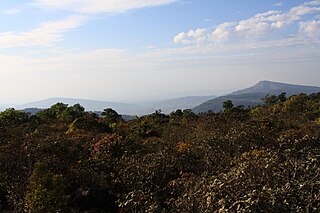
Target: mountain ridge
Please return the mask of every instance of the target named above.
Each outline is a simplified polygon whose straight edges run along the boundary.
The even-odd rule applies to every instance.
[[[218,97],[214,99],[212,99],[197,106],[192,109],[194,113],[199,113],[211,111],[217,112],[222,110],[224,101],[231,100],[235,106],[241,105],[245,107],[251,107],[259,105],[265,103],[261,100],[267,95],[278,95],[283,92],[287,93],[287,97],[295,94],[304,93],[309,94],[313,93],[320,92],[320,87],[313,86],[299,85],[285,83],[275,82],[264,80],[265,81],[260,81],[256,84],[250,87],[240,90],[238,90],[227,95]]]
[[[84,107],[87,111],[103,111],[103,109],[107,108],[111,108],[115,110],[119,113],[121,114],[140,115],[144,114],[144,112],[149,112],[151,113],[153,109],[145,108],[137,105],[117,102],[100,101],[96,100],[85,99],[71,98],[57,97],[54,97],[46,99],[43,100],[26,103],[27,104],[16,105],[15,108],[19,109],[34,108],[38,108],[43,109],[48,108],[57,103],[60,102],[70,105],[73,105],[78,103]]]
[[[186,96],[176,98],[144,103],[126,103],[116,102],[85,99],[73,98],[57,97],[53,97],[42,100],[30,102],[25,104],[22,104],[11,106],[19,110],[32,109],[46,109],[59,102],[61,102],[69,105],[73,105],[78,103],[84,107],[88,111],[102,111],[106,108],[111,108],[115,110],[120,114],[131,115],[135,115],[140,116],[152,113],[156,110],[160,110],[164,113],[168,114],[178,109],[191,109],[196,106],[217,96]],[[4,110],[5,108],[1,109]]]
[[[297,89],[297,87],[299,87],[301,91],[305,91],[307,93],[311,92],[320,88],[320,87],[315,86],[311,86],[294,84],[285,83],[269,81],[267,80],[262,80],[264,81],[260,81],[256,84],[248,88],[242,89],[243,90],[238,90],[229,94],[230,95],[248,94],[251,93],[262,93],[267,94],[265,93],[270,93],[270,95],[276,95],[282,92],[286,92],[288,96],[289,95],[294,95],[291,93],[295,93]]]
[[[77,103],[81,104],[87,111],[102,111],[106,108],[111,108],[115,110],[120,114],[140,116],[153,113],[156,110],[160,110],[164,113],[168,114],[178,109],[191,109],[196,113],[206,112],[210,110],[217,112],[222,110],[223,102],[227,100],[231,100],[235,106],[242,105],[245,107],[263,104],[262,98],[263,98],[267,95],[278,95],[285,91],[288,97],[294,94],[301,93],[312,94],[310,93],[320,92],[320,87],[314,86],[299,85],[262,80],[250,87],[232,92],[227,95],[217,97],[213,95],[209,96],[187,96],[157,101],[141,103],[126,103],[107,101],[73,98],[57,97],[53,97],[42,100],[30,102],[25,104],[16,105],[12,107],[20,110],[34,108],[43,109],[48,108],[57,103],[62,102],[69,105],[73,105]],[[0,111],[5,110],[5,107],[0,107]]]

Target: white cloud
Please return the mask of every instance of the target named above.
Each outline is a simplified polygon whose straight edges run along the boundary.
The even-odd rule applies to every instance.
[[[261,42],[269,36],[278,31],[282,29],[290,28],[296,26],[293,24],[297,24],[303,20],[317,17],[320,13],[320,1],[310,1],[292,8],[288,11],[284,12],[277,10],[268,11],[264,13],[260,13],[250,18],[242,20],[238,22],[228,22],[217,25],[212,31],[203,29],[202,34],[200,34],[194,38],[188,34],[193,31],[179,33],[174,39],[174,43],[191,44],[199,44],[199,41],[204,44],[217,44],[223,42],[233,41],[250,42]],[[297,31],[296,36],[303,37],[303,32],[309,36],[312,34],[316,36],[318,23],[314,21],[312,22],[300,23],[300,31],[298,28]],[[289,40],[291,35],[287,34]],[[273,43],[277,43],[275,38]],[[302,40],[298,38],[299,42]]]
[[[108,13],[118,13],[140,8],[161,6],[179,1],[180,0],[34,0],[31,5],[43,8],[51,9],[64,10],[70,11],[77,14],[81,13],[87,15],[74,15],[60,21],[43,23],[38,28],[25,32],[0,32],[0,48],[26,47],[29,46],[49,46],[53,45],[57,42],[63,40],[63,34],[70,30],[78,27],[88,19],[89,14]],[[10,8],[3,11],[2,12],[8,15],[16,14],[21,11],[21,8]],[[189,38],[197,40],[202,38],[198,35],[199,31],[194,32],[190,31]]]
[[[192,43],[198,44],[200,43],[206,39],[205,36],[207,33],[208,32],[204,29],[199,29],[201,28],[194,30],[190,30],[189,32],[185,33],[183,32],[174,37],[174,42],[177,43],[187,44]]]
[[[311,20],[313,21],[300,22],[300,32],[310,37],[315,38],[320,38],[320,21],[319,21]]]
[[[256,18],[261,18],[270,17],[281,14],[282,12],[278,10],[270,10],[272,11],[268,11],[263,13],[259,13],[254,16]]]
[[[182,32],[180,33],[174,37],[174,43],[181,43],[186,44],[186,36],[187,38],[186,33]]]
[[[115,13],[124,12],[129,10],[142,8],[147,7],[151,7],[160,6],[173,3],[179,0],[35,0],[35,5],[51,9],[70,10],[76,12],[92,14],[103,13]]]
[[[238,25],[236,26],[235,27],[235,32],[240,33],[241,33],[246,36],[261,35],[262,35],[266,33],[271,30],[269,23],[262,21],[258,19],[253,18],[251,19],[240,21]]]
[[[225,22],[225,23],[218,25],[212,33],[211,35],[211,39],[214,41],[218,42],[226,40],[230,37],[230,35],[232,32],[232,28],[234,28],[235,24],[236,23],[230,22]]]
[[[0,48],[24,47],[31,46],[50,46],[63,39],[63,34],[72,29],[79,27],[87,18],[83,16],[71,16],[61,21],[43,23],[37,28],[27,32],[17,32],[19,33],[12,32],[6,32],[0,33]]]
[[[302,16],[318,12],[320,12],[320,8],[318,7],[313,7],[302,5],[295,7],[290,10],[289,14],[290,16],[298,18]]]
[[[304,4],[312,6],[316,6],[320,5],[320,0],[314,0],[316,1],[307,2]]]

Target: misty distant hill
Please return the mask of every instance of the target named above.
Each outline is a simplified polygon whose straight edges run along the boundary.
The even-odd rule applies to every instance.
[[[73,105],[77,103],[81,104],[87,111],[102,111],[106,108],[111,108],[115,110],[120,114],[125,115],[136,115],[140,116],[152,113],[156,110],[160,110],[164,113],[169,113],[178,109],[191,109],[196,113],[206,112],[210,110],[215,112],[223,110],[222,109],[223,102],[227,100],[231,100],[235,106],[243,105],[245,107],[263,104],[262,98],[269,94],[270,95],[278,95],[283,92],[286,92],[288,97],[294,94],[304,93],[308,94],[320,92],[320,87],[297,85],[266,81],[262,81],[251,87],[231,93],[228,95],[218,97],[212,96],[191,96],[185,97],[141,104],[133,104],[114,102],[99,101],[86,99],[64,98],[51,98],[43,100],[20,105],[12,106],[13,107],[20,110],[24,110],[33,114],[42,109],[48,108],[57,103],[62,102],[69,105]],[[0,110],[5,110],[5,108],[0,106]]]
[[[39,112],[43,110],[44,109],[34,108],[28,108],[20,110],[26,113],[30,113],[28,114],[34,115]]]
[[[173,99],[147,103],[141,104],[131,104],[114,102],[110,102],[91,100],[85,99],[63,98],[51,98],[43,100],[20,105],[14,106],[17,109],[24,110],[33,114],[42,109],[46,109],[59,102],[61,102],[69,105],[73,105],[77,103],[85,107],[86,111],[100,112],[107,108],[111,108],[115,110],[120,114],[125,115],[136,115],[140,116],[152,113],[156,110],[160,109],[164,113],[169,113],[178,109],[191,109],[196,106],[202,103],[215,97],[216,96],[187,96],[189,97],[184,97]]]
[[[115,110],[120,114],[135,115],[142,115],[153,112],[153,109],[139,106],[131,104],[122,103],[114,102],[110,102],[91,100],[85,99],[63,98],[49,98],[49,99],[33,102],[21,105],[15,106],[16,109],[20,109],[35,108],[43,109],[48,108],[57,103],[60,102],[70,105],[73,105],[78,103],[83,106],[86,110],[87,111],[103,111],[103,109],[107,108],[111,108]]]
[[[167,114],[177,110],[178,109],[184,110],[185,109],[191,109],[199,105],[200,104],[205,102],[216,97],[217,96],[186,96],[188,97],[183,97],[174,99],[170,99],[156,102],[153,102],[145,104],[146,107],[150,107],[154,109],[155,110],[159,110],[160,108],[162,112]]]
[[[243,105],[245,107],[251,106],[255,106],[263,104],[262,98],[269,94],[270,95],[278,95],[283,92],[287,92],[287,97],[295,94],[304,93],[309,94],[313,93],[320,92],[320,87],[310,86],[306,86],[289,84],[267,81],[261,81],[253,86],[242,90],[236,91],[228,95],[215,98],[201,104],[192,110],[196,113],[206,112],[210,110],[217,112],[222,110],[223,102],[227,100],[231,100],[235,106]]]

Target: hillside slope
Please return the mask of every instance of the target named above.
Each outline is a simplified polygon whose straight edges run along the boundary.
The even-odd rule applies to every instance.
[[[149,108],[149,107],[154,109],[155,110],[161,109],[162,112],[167,114],[177,110],[178,109],[184,110],[185,109],[191,109],[203,103],[216,97],[217,96],[186,96],[188,97],[183,97],[179,98],[171,99],[160,101],[148,103],[145,106]]]
[[[301,93],[309,94],[313,93],[320,92],[320,87],[310,86],[306,86],[289,84],[267,81],[260,81],[255,85],[251,87],[242,90],[236,91],[228,95],[215,98],[201,104],[193,109],[193,112],[197,113],[206,112],[210,110],[217,112],[222,110],[223,102],[227,100],[231,100],[235,106],[241,105],[245,107],[251,106],[255,106],[263,104],[262,98],[263,98],[267,95],[278,95],[283,92],[286,92],[288,96]]]

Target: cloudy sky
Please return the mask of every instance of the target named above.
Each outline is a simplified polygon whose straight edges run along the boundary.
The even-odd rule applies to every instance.
[[[0,0],[0,104],[20,103],[52,97],[69,97],[119,101],[137,101],[186,95],[213,95],[250,86],[261,80],[267,80],[320,86],[320,0],[311,1],[289,0],[213,0],[104,0]]]

